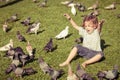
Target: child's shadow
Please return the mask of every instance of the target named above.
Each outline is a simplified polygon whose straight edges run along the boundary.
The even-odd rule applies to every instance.
[[[105,43],[105,40],[101,39],[101,47],[103,52],[104,50],[104,49],[110,46],[112,45],[110,45]]]

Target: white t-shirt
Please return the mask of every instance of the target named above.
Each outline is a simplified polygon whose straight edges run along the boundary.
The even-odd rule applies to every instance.
[[[97,29],[94,30],[93,33],[89,34],[87,32],[83,27],[80,27],[79,32],[79,33],[83,38],[83,47],[87,47],[89,49],[97,51],[102,51],[100,43],[100,37],[99,33]]]

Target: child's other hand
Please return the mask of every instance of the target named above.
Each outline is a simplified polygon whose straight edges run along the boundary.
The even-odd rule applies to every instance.
[[[71,18],[69,14],[65,13],[64,16],[69,20]]]

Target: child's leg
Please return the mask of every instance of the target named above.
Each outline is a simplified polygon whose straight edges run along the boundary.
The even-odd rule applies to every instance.
[[[61,67],[69,64],[72,59],[76,56],[77,52],[77,48],[75,46],[71,51],[68,57],[65,62],[64,62],[58,65],[60,66],[61,66]]]
[[[100,60],[103,56],[100,54],[98,54],[88,60],[82,63],[82,65],[85,69],[86,67],[86,66],[92,63],[94,63]]]

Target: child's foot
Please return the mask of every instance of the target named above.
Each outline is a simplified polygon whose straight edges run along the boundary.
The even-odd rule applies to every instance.
[[[83,63],[81,64],[84,69],[88,66],[87,65],[86,63]]]
[[[61,67],[68,65],[70,63],[64,62],[58,65]]]

